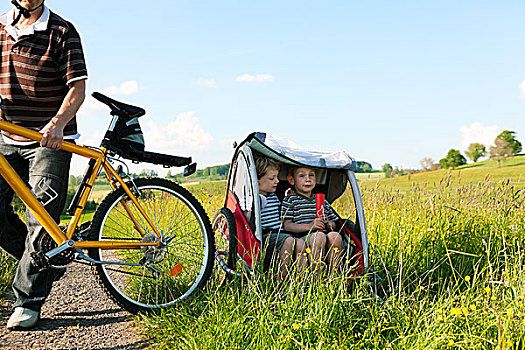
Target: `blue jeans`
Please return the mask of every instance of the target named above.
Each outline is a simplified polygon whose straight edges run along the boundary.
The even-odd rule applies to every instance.
[[[26,208],[26,224],[13,212],[12,201],[14,192],[7,183],[4,178],[0,176],[0,247],[19,261],[13,284],[13,288],[16,299],[13,307],[23,307],[39,311],[50,292],[55,272],[48,269],[42,271],[31,265],[31,253],[40,250],[39,239],[46,231],[30,211]],[[66,200],[71,153],[60,150],[53,150],[41,147],[37,144],[26,146],[17,146],[6,144],[0,134],[0,152],[20,176],[28,182],[36,196],[42,203],[46,203],[45,208],[54,220],[58,222]],[[52,188],[58,195],[55,199],[49,200],[54,196],[48,187]]]

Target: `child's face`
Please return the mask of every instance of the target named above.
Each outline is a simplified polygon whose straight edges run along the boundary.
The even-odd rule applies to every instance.
[[[266,174],[261,177],[258,181],[259,191],[259,193],[265,195],[269,193],[272,193],[276,191],[277,185],[279,183],[278,176],[278,170],[276,169],[269,168],[266,173]]]
[[[303,195],[307,197],[311,197],[312,191],[316,184],[316,174],[313,169],[305,168],[299,168],[295,170],[294,176],[289,179],[291,184],[295,186],[296,193]]]

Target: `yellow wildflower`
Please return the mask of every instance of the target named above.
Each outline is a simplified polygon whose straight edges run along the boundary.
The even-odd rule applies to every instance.
[[[477,310],[476,309],[476,307],[473,303],[471,306],[470,304],[470,309],[473,311]]]
[[[451,307],[450,314],[454,316],[457,315],[461,314],[461,309],[457,308],[452,308]]]
[[[311,249],[309,248],[310,247],[306,248],[306,253],[310,254],[311,253]]]
[[[466,276],[465,279],[466,282],[470,282],[470,276]]]
[[[491,292],[491,288],[487,286],[488,287],[484,287],[486,288],[484,289],[487,294],[490,294]]]
[[[301,327],[296,323],[293,323],[292,326],[293,330],[297,330]]]
[[[494,296],[492,296],[491,299],[492,301],[496,301],[496,297]]]
[[[454,347],[455,343],[453,339],[451,339],[448,344],[448,346],[452,347],[453,345]]]

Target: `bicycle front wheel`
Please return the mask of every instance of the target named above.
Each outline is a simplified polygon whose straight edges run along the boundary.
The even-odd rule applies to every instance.
[[[134,193],[140,205],[161,235],[161,244],[157,246],[142,246],[138,249],[90,249],[89,254],[92,259],[103,262],[94,266],[97,277],[110,296],[121,306],[133,313],[168,307],[190,296],[194,291],[203,287],[212,272],[214,256],[214,240],[209,220],[200,203],[185,189],[172,181],[156,179],[138,179],[127,184]],[[159,238],[122,188],[118,188],[107,196],[98,207],[93,218],[89,240],[125,242],[158,242]]]

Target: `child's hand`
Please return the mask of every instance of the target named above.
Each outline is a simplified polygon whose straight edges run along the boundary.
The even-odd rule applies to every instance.
[[[327,226],[330,231],[335,231],[336,229],[336,224],[335,222],[331,222],[327,220],[325,222],[326,228]]]
[[[325,224],[322,218],[317,218],[313,220],[311,224],[311,230],[323,230],[325,226]]]

